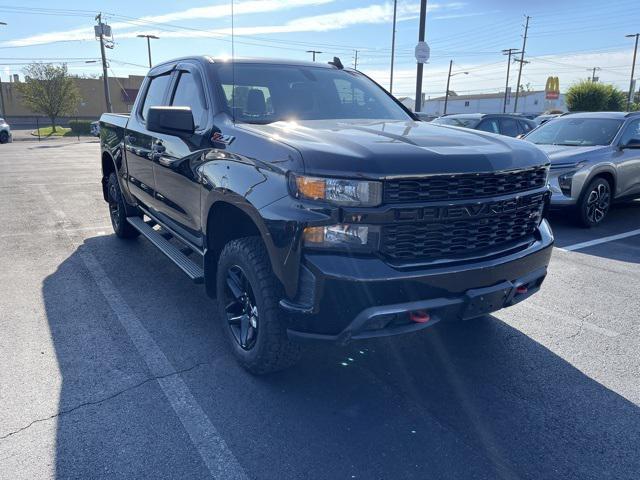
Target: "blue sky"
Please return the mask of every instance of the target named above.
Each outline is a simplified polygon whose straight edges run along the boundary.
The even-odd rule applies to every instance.
[[[523,83],[542,89],[548,75],[558,75],[563,89],[576,80],[589,76],[588,68],[601,67],[597,74],[602,81],[628,88],[633,43],[623,35],[639,31],[637,0],[619,0],[611,3],[589,0],[540,0],[533,2],[490,0],[430,0],[427,21],[427,41],[431,47],[432,59],[425,69],[424,91],[431,97],[444,93],[449,59],[454,59],[454,72],[470,72],[453,78],[451,89],[463,93],[491,92],[504,88],[506,60],[500,52],[503,48],[521,48],[524,14],[531,16],[527,56],[530,61],[523,70]],[[0,19],[9,25],[0,27],[0,74],[5,80],[8,74],[21,72],[23,64],[35,59],[50,61],[66,60],[72,73],[99,74],[99,65],[84,62],[99,57],[98,43],[91,37],[95,13],[101,10],[114,29],[115,49],[107,51],[113,75],[145,74],[147,61],[145,41],[135,37],[141,33],[152,33],[162,38],[152,42],[154,62],[188,54],[231,55],[231,31],[230,0],[152,1],[122,1],[68,0],[56,3],[32,1],[0,1]],[[318,61],[326,62],[336,55],[346,64],[353,64],[356,48],[359,52],[358,68],[388,87],[391,35],[391,0],[235,0],[235,55],[246,56],[310,59],[307,49],[321,50]],[[411,96],[415,88],[415,64],[412,51],[417,39],[419,1],[399,0],[396,70],[394,94]],[[517,68],[512,68],[511,85],[516,83]]]

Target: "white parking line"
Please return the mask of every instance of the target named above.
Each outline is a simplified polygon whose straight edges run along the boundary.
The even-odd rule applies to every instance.
[[[561,247],[557,247],[557,249],[567,251],[573,251],[582,249],[601,244],[626,238],[638,235],[640,235],[640,229],[634,230],[619,234],[600,238],[567,246]]]
[[[61,210],[46,187],[42,185],[39,189],[43,198],[61,222],[61,228],[79,255],[97,286],[128,335],[131,341],[153,376],[165,376],[157,381],[171,406],[177,415],[213,478],[247,480],[247,476],[240,464],[184,382],[179,376],[166,376],[176,370],[114,285],[95,256],[74,237],[71,230],[66,228],[67,218],[65,213]]]

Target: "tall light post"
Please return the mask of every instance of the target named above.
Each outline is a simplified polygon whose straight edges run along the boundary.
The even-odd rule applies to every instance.
[[[418,59],[418,55],[416,55],[417,64],[416,85],[415,112],[420,112],[422,108],[422,93],[423,73],[424,63]],[[418,46],[416,48],[422,47],[423,49],[428,50],[425,41],[426,20],[427,6],[427,0],[421,0],[420,3],[419,32]],[[428,61],[428,51],[424,62]]]
[[[397,0],[394,0],[393,13],[392,36],[391,56],[390,73],[390,84],[389,93],[393,94],[393,84],[394,68],[395,46],[396,32],[397,10]]]
[[[448,100],[449,94],[450,81],[451,77],[462,74],[467,75],[470,73],[466,71],[462,72],[460,72],[452,73],[452,70],[453,60],[450,60],[449,70],[446,89],[445,96],[445,102],[444,106],[443,115],[446,115],[447,111]]]
[[[629,111],[632,100],[634,87],[634,80],[635,68],[638,46],[638,42],[640,35],[639,33],[631,34],[625,36],[628,38],[635,38],[635,44],[632,65],[631,76],[629,90],[627,105],[627,111]]]
[[[1,78],[0,79],[0,113],[3,117],[6,116],[5,107],[4,97]],[[5,22],[0,21],[0,25],[3,26],[7,26],[7,23]]]
[[[146,38],[147,40],[148,52],[148,58],[149,68],[153,67],[152,66],[152,60],[151,51],[150,40],[153,39],[155,40],[160,38],[158,36],[147,34],[140,34],[136,36],[139,38]]]

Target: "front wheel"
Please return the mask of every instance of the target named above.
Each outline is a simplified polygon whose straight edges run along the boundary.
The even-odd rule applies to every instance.
[[[230,341],[234,354],[242,366],[253,374],[264,374],[288,368],[297,362],[300,352],[299,346],[289,340],[286,331],[286,317],[277,304],[283,296],[283,288],[273,273],[266,248],[259,237],[247,237],[231,241],[225,246],[220,256],[217,273],[216,286],[216,302],[222,327]]]
[[[579,221],[581,225],[587,228],[591,228],[601,224],[610,210],[612,199],[611,185],[605,178],[597,178],[592,181],[582,193],[578,206]]]
[[[8,143],[9,139],[9,134],[5,131],[1,131],[0,134],[0,144]]]
[[[117,177],[115,173],[110,173],[108,180],[108,200],[109,210],[112,226],[116,235],[120,238],[124,238],[128,239],[137,237],[139,233],[127,220],[126,208]]]

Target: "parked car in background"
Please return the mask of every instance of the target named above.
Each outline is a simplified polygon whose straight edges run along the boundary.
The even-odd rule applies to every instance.
[[[423,112],[414,112],[414,113],[419,120],[425,122],[430,122],[439,117],[437,117],[437,116]]]
[[[99,121],[94,121],[96,122],[92,122],[90,126],[90,132],[92,136],[99,137],[100,135],[100,126]]]
[[[524,138],[537,145],[550,156],[551,163],[550,184],[552,192],[551,207],[571,207],[577,210],[577,218],[584,227],[592,227],[601,223],[609,211],[613,201],[640,197],[640,112],[633,113],[615,112],[594,112],[586,113],[567,114],[542,125]]]
[[[535,117],[534,121],[537,125],[541,125],[547,122],[548,121],[558,117],[562,115],[563,114],[543,114],[536,117]]]
[[[526,134],[532,130],[537,126],[534,122],[520,115],[502,114],[488,114],[477,113],[473,114],[456,114],[440,117],[432,121],[432,123],[462,127],[515,137]]]
[[[12,136],[9,124],[2,118],[0,118],[0,144],[8,143],[12,141]]]

